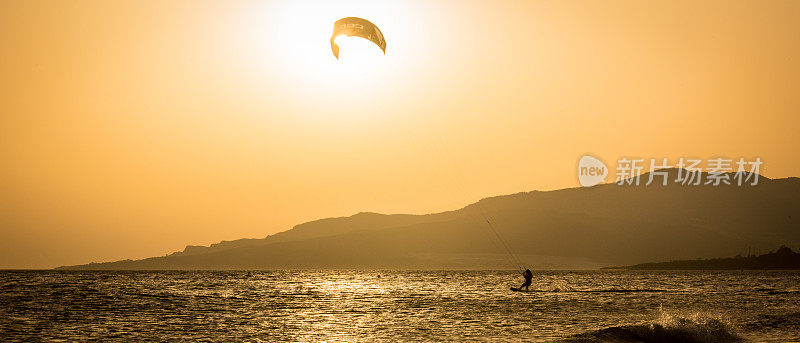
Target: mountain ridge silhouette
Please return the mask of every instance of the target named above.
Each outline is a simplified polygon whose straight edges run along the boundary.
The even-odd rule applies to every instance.
[[[246,239],[216,243],[208,247],[188,246],[182,251],[158,257],[60,267],[56,269],[338,269],[516,269],[522,264],[535,268],[598,268],[603,266],[626,265],[662,260],[705,258],[734,255],[752,248],[766,250],[784,244],[794,246],[800,245],[800,221],[795,213],[800,213],[800,178],[769,179],[760,175],[758,185],[687,185],[671,182],[666,187],[657,182],[644,186],[651,173],[640,175],[641,185],[603,184],[587,188],[579,187],[548,191],[531,191],[485,198],[457,210],[428,214],[383,214],[363,212],[347,217],[327,218],[296,225],[291,229],[260,239]],[[675,180],[680,169],[673,168],[659,171],[667,173],[669,180]],[[727,173],[731,181],[736,173]],[[699,173],[705,180],[709,173]]]

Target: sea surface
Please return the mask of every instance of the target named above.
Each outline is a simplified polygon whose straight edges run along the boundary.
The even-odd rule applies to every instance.
[[[510,292],[509,287],[521,284],[520,274],[510,271],[254,271],[250,272],[182,271],[157,272],[0,271],[0,341],[64,341],[307,342],[485,341],[500,342],[704,342],[753,341],[800,342],[800,272],[620,271],[534,271],[533,293]]]

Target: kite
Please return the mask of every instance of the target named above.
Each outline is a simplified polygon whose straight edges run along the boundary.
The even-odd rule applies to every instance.
[[[333,33],[330,40],[332,52],[337,59],[339,58],[339,46],[335,43],[335,39],[340,36],[354,36],[364,38],[378,45],[385,54],[386,46],[386,42],[383,35],[377,26],[365,19],[354,17],[347,17],[337,20],[334,24]]]

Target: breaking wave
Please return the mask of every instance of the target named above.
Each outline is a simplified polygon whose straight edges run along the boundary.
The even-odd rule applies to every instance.
[[[688,318],[671,316],[662,314],[662,318],[656,323],[611,327],[589,332],[574,335],[561,341],[567,343],[588,343],[611,342],[623,343],[627,342],[654,343],[706,343],[741,342],[745,340],[736,333],[731,324],[721,319],[698,316],[692,316]]]

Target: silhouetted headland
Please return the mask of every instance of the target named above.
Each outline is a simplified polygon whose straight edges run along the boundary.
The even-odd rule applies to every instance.
[[[667,262],[645,263],[628,266],[616,267],[608,267],[603,269],[651,270],[800,270],[800,253],[797,253],[785,246],[781,246],[777,251],[772,252],[758,256],[748,256],[744,257],[740,255],[730,258],[701,259],[693,260],[680,260]]]
[[[522,263],[535,269],[593,269],[616,265],[630,265],[643,262],[733,256],[751,247],[757,251],[766,251],[782,244],[800,247],[800,178],[769,179],[761,176],[758,185],[686,185],[674,182],[679,169],[668,169],[668,185],[662,186],[658,175],[652,185],[645,186],[650,174],[641,175],[641,185],[603,184],[588,188],[579,187],[552,191],[536,191],[486,198],[458,210],[424,215],[361,213],[348,217],[322,219],[298,225],[291,229],[260,239],[245,239],[218,243],[210,246],[188,246],[182,251],[159,257],[60,267],[60,269],[220,269],[224,270],[241,269],[513,269],[502,245],[487,227],[486,218],[490,218],[493,226]],[[700,177],[704,182],[709,174],[702,173]]]

